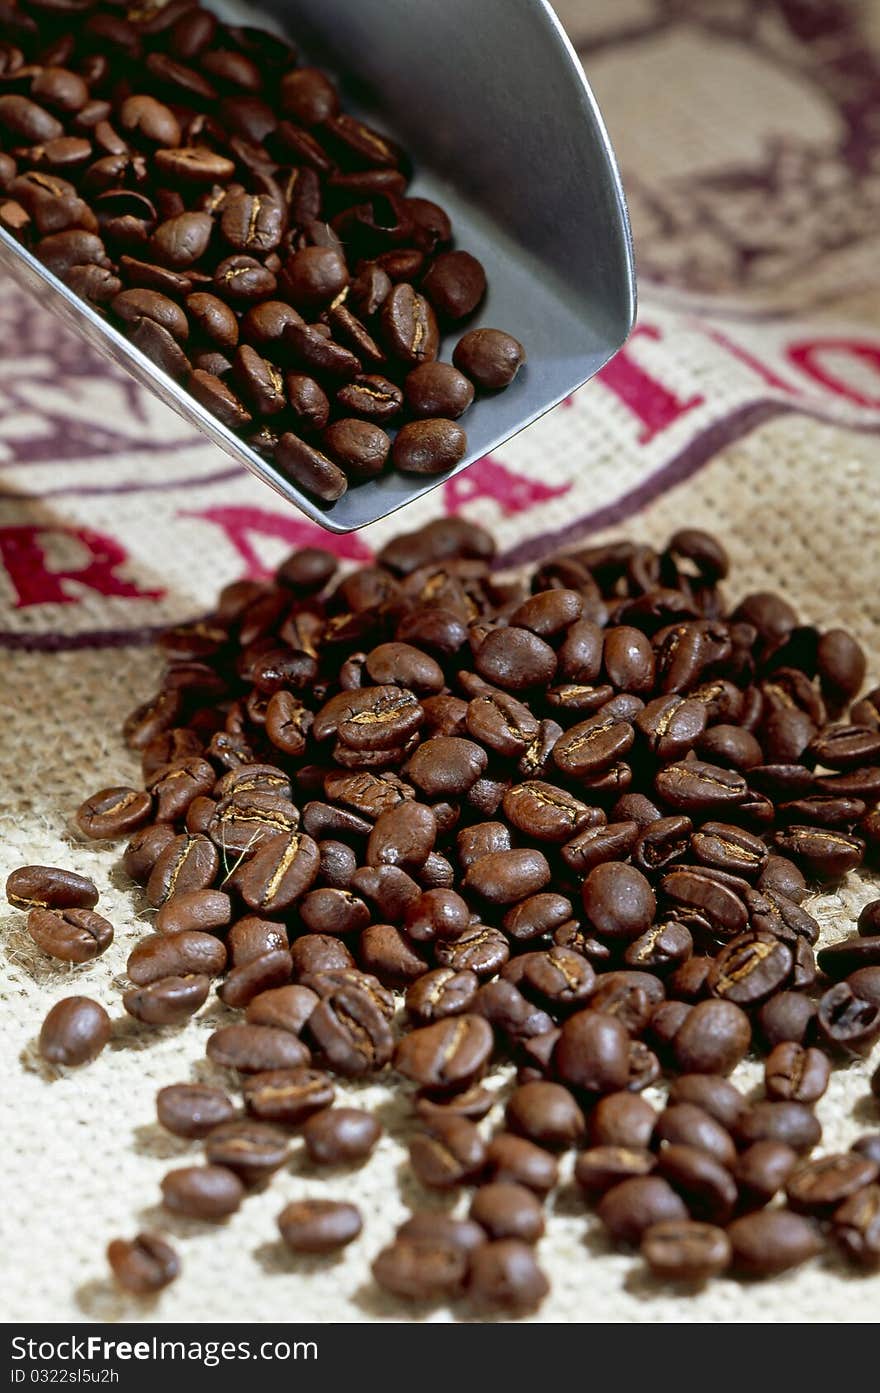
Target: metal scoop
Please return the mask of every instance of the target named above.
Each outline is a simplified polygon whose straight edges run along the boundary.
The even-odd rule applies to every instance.
[[[340,76],[345,107],[394,137],[411,153],[416,173],[410,192],[441,202],[452,218],[456,244],[484,262],[490,290],[475,319],[444,339],[440,356],[447,361],[463,329],[484,326],[505,329],[524,343],[529,360],[508,390],[478,399],[462,419],[469,443],[467,457],[448,473],[425,478],[391,471],[378,479],[354,485],[331,506],[312,499],[214,417],[5,232],[0,229],[0,266],[102,351],[310,518],[334,533],[349,532],[384,517],[462,470],[539,417],[594,375],[624,342],[633,324],[635,284],[628,220],[618,172],[605,127],[573,50],[547,0],[270,0],[261,4],[216,0],[213,7],[223,19],[287,32],[310,60]]]

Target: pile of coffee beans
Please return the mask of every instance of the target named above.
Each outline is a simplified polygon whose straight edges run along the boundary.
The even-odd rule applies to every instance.
[[[369,1157],[383,1130],[369,1111],[336,1103],[340,1081],[385,1075],[413,1093],[412,1172],[428,1193],[473,1192],[466,1218],[431,1210],[414,1213],[372,1265],[376,1282],[395,1295],[430,1302],[466,1296],[477,1310],[532,1311],[549,1289],[536,1257],[563,1152],[576,1150],[575,1182],[616,1246],[637,1249],[657,1277],[693,1285],[725,1271],[763,1278],[798,1266],[832,1241],[857,1270],[880,1266],[880,1130],[860,1138],[849,1152],[814,1156],[823,1132],[816,1110],[834,1068],[868,1056],[880,1033],[880,899],[866,905],[848,939],[824,944],[806,898],[862,864],[880,865],[880,688],[860,697],[866,658],[850,634],[805,623],[779,594],[725,598],[728,559],[719,540],[691,528],[676,533],[663,551],[623,540],[548,559],[530,575],[493,570],[494,541],[483,529],[453,517],[390,540],[373,563],[338,575],[336,558],[316,548],[294,552],[269,583],[242,580],[225,587],[212,614],[161,637],[168,664],[158,692],[126,720],[126,740],[141,755],[145,788],[105,788],[83,802],[77,822],[88,838],[129,837],[122,866],[143,887],[156,922],[129,955],[123,1007],[145,1025],[176,1026],[216,993],[231,1015],[207,1040],[207,1057],[239,1083],[241,1105],[224,1088],[181,1081],[159,1092],[158,1121],[175,1135],[203,1142],[206,1163],[171,1171],[161,1187],[169,1211],[218,1221],[284,1166],[295,1134],[315,1165],[356,1165]],[[92,883],[67,871],[23,867],[7,886],[41,949],[69,962],[88,962],[111,941]],[[321,1196],[286,1206],[277,1223],[293,1252],[328,1252],[358,1239],[362,1223],[355,1205]],[[74,1065],[93,1059],[111,1033],[104,1008],[76,996],[54,1006],[40,1039],[47,1060]],[[178,1262],[159,1235],[111,1245],[114,1273],[131,1290],[155,1290],[176,1276]],[[747,1055],[765,1055],[763,1098],[747,1098],[728,1076]]]
[[[341,110],[337,88],[320,69],[299,65],[292,44],[258,28],[228,26],[192,0],[165,0],[128,6],[111,0],[57,4],[44,0],[0,0],[0,226],[23,242],[48,269],[122,329],[143,352],[306,492],[330,506],[355,482],[376,478],[389,464],[408,473],[431,476],[455,466],[467,453],[467,438],[457,421],[480,393],[507,388],[526,358],[521,344],[509,334],[486,327],[465,332],[454,349],[453,363],[438,362],[441,334],[459,330],[483,302],[487,286],[483,265],[466,250],[453,249],[453,230],[445,210],[428,199],[406,196],[411,172],[406,154],[389,139]]]

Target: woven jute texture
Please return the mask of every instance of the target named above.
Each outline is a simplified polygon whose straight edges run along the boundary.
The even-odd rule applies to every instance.
[[[157,626],[203,612],[220,586],[242,574],[264,575],[293,547],[322,541],[323,536],[92,354],[8,284],[0,290],[0,878],[22,862],[64,865],[94,877],[117,939],[97,964],[67,970],[36,952],[19,913],[0,909],[0,1134],[3,1138],[4,1317],[8,1320],[463,1320],[466,1309],[411,1311],[375,1291],[368,1264],[412,1205],[437,1204],[404,1171],[408,1108],[392,1086],[340,1087],[339,1094],[377,1107],[387,1133],[368,1165],[348,1173],[314,1173],[295,1143],[292,1164],[225,1225],[172,1220],[155,1205],[162,1174],[199,1150],[164,1134],[155,1123],[154,1092],[169,1082],[220,1077],[204,1060],[205,1037],[231,1013],[211,1005],[185,1028],[147,1032],[123,1014],[118,985],[130,947],[150,926],[150,910],[118,867],[119,847],[84,844],[71,819],[85,792],[138,776],[118,732],[124,714],[152,691],[160,665],[148,641]],[[876,5],[692,0],[569,0],[560,9],[605,111],[632,203],[643,302],[638,329],[623,354],[569,403],[405,515],[355,537],[328,540],[344,559],[363,560],[393,532],[450,510],[492,526],[510,566],[585,539],[627,534],[657,544],[683,524],[723,531],[732,557],[731,593],[783,588],[806,620],[851,628],[869,653],[869,681],[880,682],[880,295],[876,286],[880,192],[880,27]],[[880,1278],[854,1278],[830,1256],[769,1285],[721,1281],[690,1297],[666,1291],[647,1279],[635,1259],[611,1253],[565,1171],[539,1251],[553,1290],[535,1320],[635,1322],[853,1321],[877,1318]],[[364,1237],[336,1260],[295,1260],[280,1250],[274,1218],[286,1200],[314,1193],[355,1198],[364,1213]],[[103,1000],[114,1019],[113,1043],[88,1069],[53,1073],[38,1061],[33,1042],[48,1007],[73,991]],[[109,1283],[103,1254],[108,1239],[150,1225],[169,1233],[182,1255],[182,1278],[153,1303],[123,1297]],[[828,1150],[880,1125],[867,1085],[875,1059],[839,1070],[818,1109]],[[827,942],[850,932],[859,907],[880,890],[854,875],[810,904]],[[751,1060],[736,1075],[746,1090],[758,1089],[761,1065]]]

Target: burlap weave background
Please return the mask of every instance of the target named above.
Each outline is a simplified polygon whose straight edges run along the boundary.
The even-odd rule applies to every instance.
[[[365,1168],[318,1178],[299,1153],[272,1186],[221,1227],[167,1219],[154,1205],[163,1170],[196,1150],[163,1134],[153,1121],[155,1089],[169,1081],[208,1076],[203,1041],[226,1012],[211,1006],[185,1029],[144,1032],[121,1012],[116,981],[150,914],[117,866],[118,850],[83,844],[70,819],[84,792],[137,775],[117,733],[123,714],[150,691],[159,665],[147,642],[152,627],[199,612],[233,576],[268,569],[294,545],[315,541],[315,531],[72,339],[9,285],[0,287],[0,879],[23,861],[72,866],[94,877],[117,940],[98,964],[67,970],[36,953],[17,914],[0,910],[0,1134],[3,1138],[2,1242],[6,1320],[410,1319],[413,1313],[375,1293],[367,1264],[412,1203],[425,1201],[402,1175],[407,1109],[383,1086],[362,1090],[380,1109],[389,1132]],[[734,566],[733,592],[782,586],[811,621],[850,626],[870,653],[870,681],[880,682],[880,291],[880,6],[819,0],[567,0],[560,8],[604,108],[629,189],[642,281],[640,326],[624,355],[582,393],[431,501],[337,546],[344,557],[363,558],[399,526],[413,527],[445,506],[493,526],[511,563],[585,537],[627,532],[657,543],[683,523],[725,530]],[[769,1286],[720,1282],[687,1299],[647,1282],[632,1259],[611,1254],[568,1181],[558,1193],[539,1252],[554,1285],[538,1319],[573,1321],[847,1321],[876,1319],[880,1278],[854,1279],[830,1257]],[[112,1044],[91,1068],[54,1077],[36,1061],[32,1043],[48,1006],[73,990],[104,1000],[116,1022]],[[358,1199],[366,1232],[339,1260],[296,1261],[280,1252],[273,1219],[285,1201],[317,1190]],[[156,1223],[172,1235],[183,1257],[183,1277],[153,1304],[120,1297],[107,1281],[103,1250],[110,1237]],[[818,1110],[831,1149],[880,1124],[866,1087],[870,1063],[839,1071]],[[828,940],[844,935],[877,886],[855,877],[811,905]],[[465,1318],[460,1310],[416,1312],[415,1319]],[[761,1070],[751,1063],[741,1069],[743,1087],[755,1087]]]

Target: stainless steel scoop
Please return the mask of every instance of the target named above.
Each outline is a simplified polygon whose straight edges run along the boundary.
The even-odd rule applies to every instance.
[[[448,474],[428,477],[396,473],[354,486],[334,505],[323,505],[294,486],[271,464],[225,427],[1,229],[0,263],[18,282],[271,487],[330,532],[348,532],[380,519],[461,471],[544,413],[595,374],[627,338],[635,313],[635,285],[629,227],[618,171],[602,120],[573,50],[547,0],[268,0],[260,5],[218,0],[212,6],[224,19],[287,31],[307,56],[340,76],[346,107],[395,137],[412,153],[416,173],[411,192],[441,202],[453,220],[456,246],[472,251],[486,267],[490,293],[469,327],[501,327],[524,342],[529,361],[506,392],[478,399],[462,420],[470,444],[466,458]],[[461,329],[443,340],[441,356],[448,360]]]

